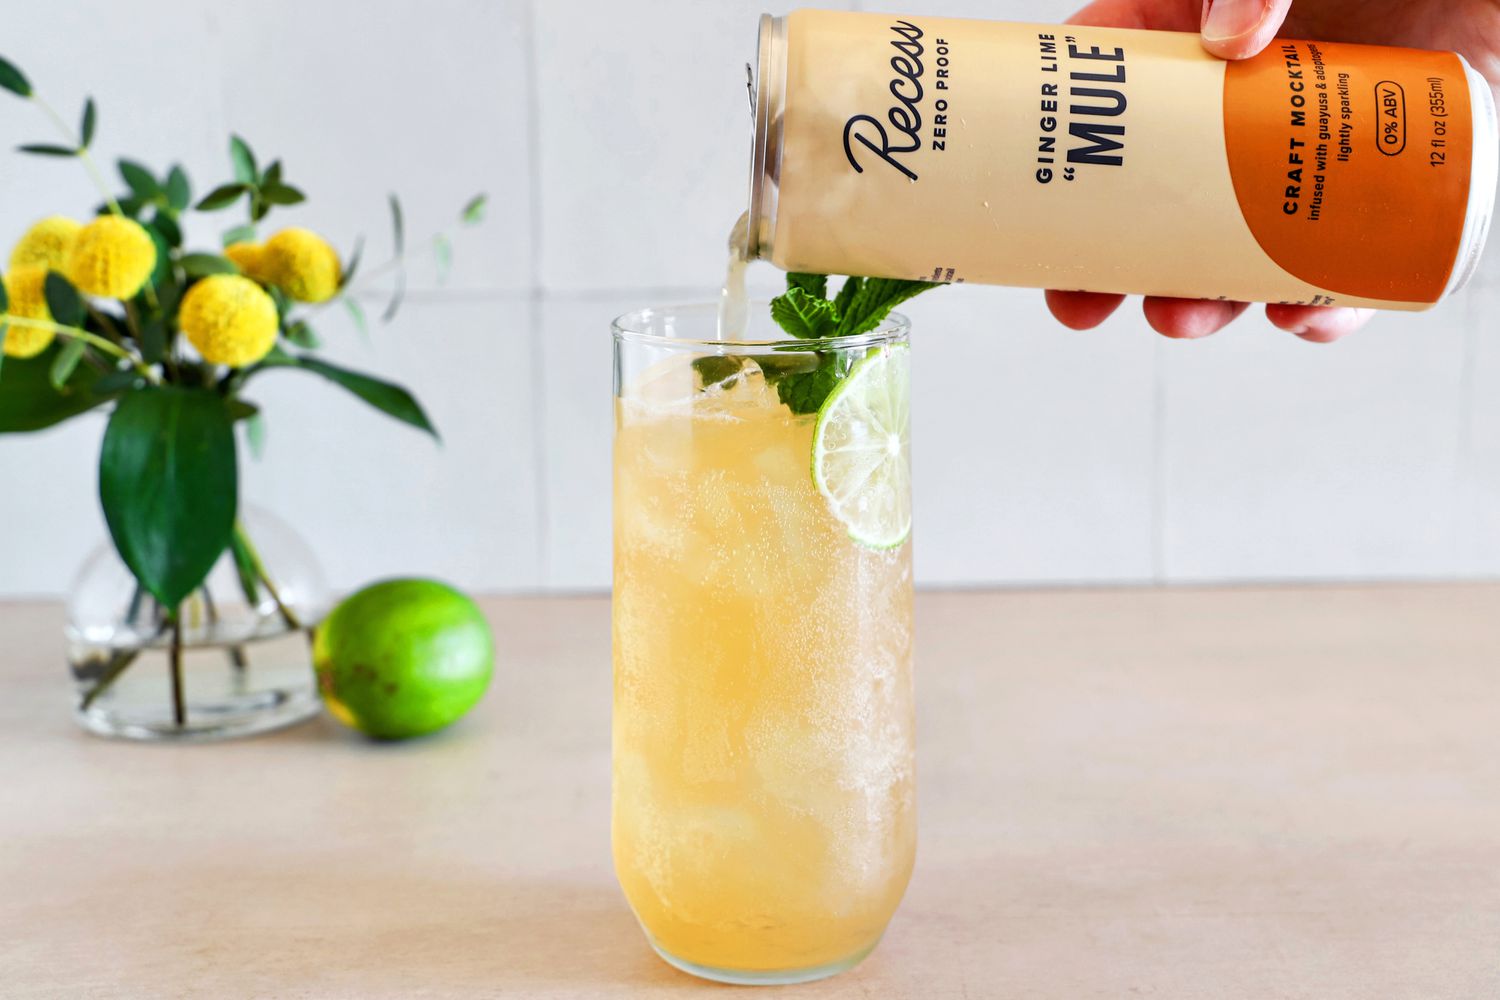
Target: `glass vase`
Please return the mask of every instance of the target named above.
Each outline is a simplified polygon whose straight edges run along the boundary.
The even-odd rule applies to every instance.
[[[210,741],[263,733],[304,721],[319,712],[319,702],[311,660],[310,629],[329,608],[329,590],[310,548],[281,520],[254,507],[243,510],[239,529],[253,558],[237,561],[227,548],[200,588],[182,603],[177,647],[167,611],[141,588],[107,540],[86,559],[69,594],[65,631],[68,663],[76,694],[75,718],[84,729],[105,737],[150,741]]]

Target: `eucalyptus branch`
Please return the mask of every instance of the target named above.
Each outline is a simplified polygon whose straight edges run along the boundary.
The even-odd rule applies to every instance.
[[[113,216],[126,217],[118,201],[98,168],[81,136],[75,134],[51,105],[36,92],[32,92],[30,98],[52,122],[62,138],[74,148],[74,155],[81,162],[92,181],[103,197]],[[142,290],[153,309],[158,306],[153,280],[148,276]]]
[[[123,211],[87,149],[80,141],[81,137],[77,136],[48,102],[34,91],[30,98],[46,115],[52,122],[65,142],[75,147],[75,153],[108,205],[112,214],[123,216]]]

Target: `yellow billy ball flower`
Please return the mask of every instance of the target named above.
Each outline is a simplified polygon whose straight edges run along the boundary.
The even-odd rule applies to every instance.
[[[77,221],[61,216],[51,216],[36,223],[25,233],[14,248],[10,257],[9,268],[16,269],[32,266],[61,270],[65,267],[77,236],[82,227]]]
[[[229,245],[224,252],[224,256],[235,264],[245,276],[262,284],[268,284],[269,281],[265,274],[264,259],[264,249],[259,245],[248,241]]]
[[[300,228],[288,228],[271,237],[263,246],[261,266],[267,280],[297,301],[312,303],[327,301],[337,293],[341,276],[341,265],[336,252],[323,238],[308,230]]]
[[[47,321],[53,319],[45,300],[44,285],[48,269],[41,266],[17,267],[4,275],[4,285],[9,301],[8,311],[0,319],[0,324],[11,318]],[[13,323],[8,325],[4,343],[4,355],[17,358],[31,358],[43,352],[54,340],[55,330]]]
[[[214,275],[200,280],[189,289],[182,301],[179,314],[179,328],[206,362],[239,368],[251,365],[265,357],[275,344],[279,323],[276,306],[270,296],[250,279],[239,275]]]
[[[66,269],[66,275],[79,290],[88,295],[128,300],[140,291],[156,266],[157,254],[155,244],[142,226],[132,220],[106,214],[95,219],[81,229],[73,246]]]

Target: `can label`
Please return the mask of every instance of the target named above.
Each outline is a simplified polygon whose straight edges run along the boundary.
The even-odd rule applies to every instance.
[[[1462,60],[1450,53],[1280,40],[1254,59],[1229,64],[1206,54],[1194,34],[801,10],[787,17],[786,73],[776,213],[769,257],[783,269],[1235,300],[1419,308],[1441,299],[1459,257],[1469,202],[1474,137],[1468,78]]]

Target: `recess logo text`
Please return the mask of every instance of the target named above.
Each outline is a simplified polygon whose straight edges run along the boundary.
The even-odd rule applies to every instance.
[[[895,102],[886,112],[884,121],[872,114],[859,114],[848,119],[843,129],[843,145],[847,160],[857,173],[865,172],[859,156],[870,153],[912,181],[918,180],[918,174],[902,159],[922,148],[924,123],[922,107],[926,92],[923,82],[927,67],[923,60],[928,48],[923,44],[924,32],[915,24],[901,19],[889,28],[897,37],[888,43],[897,51],[890,59],[890,67],[894,74],[888,89]],[[932,103],[931,147],[936,151],[945,150],[948,100],[938,96]],[[932,39],[935,50],[935,70],[931,86],[934,90],[945,91],[949,86],[948,44],[943,38]]]

